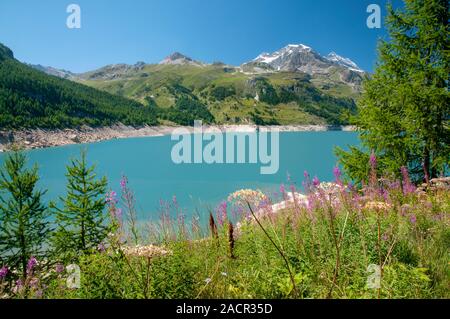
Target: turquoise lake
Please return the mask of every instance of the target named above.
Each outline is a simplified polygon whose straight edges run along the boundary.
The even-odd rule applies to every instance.
[[[327,132],[288,132],[280,133],[279,146],[279,171],[273,175],[260,175],[261,163],[255,164],[174,164],[171,158],[171,149],[177,143],[168,136],[120,139],[81,145],[74,145],[27,151],[30,165],[37,163],[41,179],[39,186],[48,189],[46,200],[54,199],[65,193],[65,167],[73,157],[78,157],[82,148],[87,149],[89,162],[97,165],[97,173],[108,178],[110,189],[120,192],[120,180],[123,173],[128,177],[130,188],[134,191],[140,220],[154,220],[160,217],[160,200],[171,201],[176,196],[178,204],[189,217],[196,209],[202,215],[207,213],[207,208],[214,208],[232,192],[245,188],[260,189],[269,193],[277,192],[281,184],[287,184],[288,175],[297,186],[301,187],[304,170],[308,171],[312,177],[316,176],[322,181],[333,180],[333,167],[337,164],[333,151],[335,146],[346,147],[359,144],[356,132],[329,131]],[[6,154],[0,154],[1,163]]]

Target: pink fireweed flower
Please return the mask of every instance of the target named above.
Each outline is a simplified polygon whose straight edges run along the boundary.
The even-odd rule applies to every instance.
[[[389,182],[388,186],[390,190],[396,190],[400,189],[401,185],[401,183],[397,180],[393,181],[389,181]]]
[[[106,198],[106,203],[111,204],[116,204],[118,203],[117,194],[115,191],[110,191],[112,192],[107,193]]]
[[[308,195],[305,205],[306,210],[311,220],[311,221],[315,222],[316,221],[316,217],[314,214],[315,209],[318,207],[318,199],[316,194],[312,193]]]
[[[113,217],[118,221],[120,222],[122,219],[122,212],[123,212],[121,208],[116,208],[113,213],[114,215]]]
[[[101,244],[98,244],[97,250],[100,252],[105,252],[106,250],[106,248],[104,244],[103,243],[99,243]]]
[[[170,203],[167,203],[165,200],[161,199],[159,201],[159,209],[161,217],[165,217],[164,216],[169,214],[170,210]],[[163,220],[164,222],[164,219]]]
[[[4,266],[1,268],[0,269],[0,279],[1,279],[5,278],[9,271],[8,267]]]
[[[347,189],[350,191],[353,191],[354,190],[354,186],[353,182],[350,181],[347,185]]]
[[[416,224],[417,220],[417,218],[415,214],[412,214],[410,217],[410,221],[412,224]]]
[[[119,226],[121,226],[122,222],[122,209],[117,207],[114,205],[110,205],[110,209],[109,210],[110,216],[112,221],[118,223]]]
[[[403,179],[403,191],[405,195],[408,194],[412,193],[416,190],[415,186],[411,183],[409,175],[407,168],[403,166],[401,169],[401,171]]]
[[[315,188],[319,187],[320,185],[320,181],[316,175],[313,179],[312,183]]]
[[[297,192],[296,191],[295,185],[293,184],[291,184],[290,187],[290,191],[293,193]]]
[[[20,279],[19,278],[16,282],[16,289],[19,289],[19,291],[22,287],[23,289],[24,284],[22,280]]]
[[[286,195],[287,197],[285,185],[283,184],[281,184],[279,190],[281,196],[283,200],[286,200]]]
[[[39,279],[37,278],[32,278],[29,283],[29,286],[32,288],[36,288],[34,289],[38,288],[39,284]]]
[[[270,206],[271,206],[270,200],[266,198],[266,199],[261,200],[258,204],[258,209],[265,209],[269,207]]]
[[[315,205],[314,206],[315,202],[315,197],[311,195],[312,196],[308,196],[306,204],[306,208],[309,213],[312,213],[314,209]]]
[[[37,264],[37,260],[33,255],[29,260],[27,264],[27,274],[30,274],[33,270]]]
[[[369,162],[372,169],[375,169],[377,164],[377,159],[375,154],[372,150],[372,152],[370,156]]]
[[[259,202],[257,207],[258,211],[266,216],[272,216],[273,212],[272,204],[269,198],[265,198]]]
[[[308,171],[305,170],[304,173],[304,177],[305,179],[309,179],[310,177]]]
[[[120,181],[120,186],[123,191],[126,188],[128,181],[127,177],[124,175],[123,175]]]
[[[337,165],[335,168],[334,166],[333,172],[334,178],[335,176],[335,180],[339,185],[340,183],[340,179],[342,174],[340,169]]]
[[[65,268],[64,265],[60,264],[57,264],[55,268],[56,273],[58,273],[58,274],[63,272]]]
[[[378,191],[378,195],[381,197],[387,202],[390,200],[389,196],[389,192],[385,189],[384,188],[380,188]]]
[[[219,205],[216,211],[217,218],[220,225],[224,225],[223,224],[227,218],[227,207],[228,205],[226,201],[222,201]]]
[[[309,173],[305,170],[304,173],[304,182],[303,180],[302,185],[306,193],[309,193],[311,190],[311,182]]]
[[[400,212],[402,216],[406,216],[412,208],[411,205],[407,204],[405,204],[401,206],[400,211]]]

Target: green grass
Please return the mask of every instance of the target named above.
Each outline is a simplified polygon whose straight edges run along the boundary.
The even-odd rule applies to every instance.
[[[399,187],[388,189],[386,198],[375,195],[374,188],[361,192],[340,191],[330,197],[337,199],[330,202],[328,195],[321,190],[310,196],[314,208],[301,207],[297,205],[276,214],[270,213],[259,215],[260,225],[251,219],[244,219],[239,230],[234,226],[233,248],[230,244],[229,223],[226,219],[221,226],[216,216],[217,236],[194,227],[193,233],[186,229],[186,225],[175,222],[161,224],[150,231],[140,233],[142,243],[157,243],[170,253],[163,256],[143,257],[122,254],[121,246],[128,245],[122,241],[127,237],[119,234],[110,238],[109,247],[105,252],[98,252],[82,257],[78,262],[81,269],[81,288],[75,290],[65,288],[65,274],[53,274],[44,295],[47,298],[449,298],[449,260],[450,234],[448,215],[450,204],[450,195],[448,189],[419,196],[414,193],[404,195]],[[372,274],[370,265],[382,265],[379,288],[369,287],[367,283]],[[248,198],[241,194],[239,200],[232,203],[245,209]]]

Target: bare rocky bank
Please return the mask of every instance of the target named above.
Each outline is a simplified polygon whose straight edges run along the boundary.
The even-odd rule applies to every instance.
[[[94,142],[122,138],[159,136],[170,135],[176,128],[183,128],[190,132],[194,132],[194,127],[166,126],[151,126],[135,127],[119,124],[108,127],[97,127],[95,128],[86,126],[75,129],[57,129],[53,130],[37,129],[32,129],[12,131],[4,131],[0,130],[0,152],[8,151],[15,147],[23,149],[32,149]],[[272,130],[276,129],[282,132],[311,131],[353,131],[356,127],[348,126],[305,125],[266,126],[246,125],[215,125],[211,126],[203,126],[203,133],[217,129],[223,132],[253,132],[258,130]]]

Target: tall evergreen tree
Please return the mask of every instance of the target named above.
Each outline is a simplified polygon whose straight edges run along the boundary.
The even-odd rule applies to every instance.
[[[46,254],[46,245],[50,230],[48,219],[48,211],[46,207],[42,202],[42,197],[46,191],[36,190],[36,185],[39,179],[37,167],[26,168],[26,156],[22,153],[17,152],[6,157],[3,169],[0,170],[0,250],[3,262],[12,267],[21,271],[23,276],[26,276],[28,260],[32,257],[40,257]]]
[[[51,206],[56,212],[57,228],[54,237],[54,244],[56,252],[69,258],[77,256],[97,247],[105,238],[109,231],[109,227],[106,222],[105,201],[105,197],[107,182],[106,177],[97,178],[95,172],[95,166],[88,166],[86,158],[86,152],[82,150],[81,159],[73,159],[67,167],[67,192],[66,196],[60,198],[63,208],[58,208],[53,202]]]
[[[351,177],[359,182],[364,179],[369,169],[369,152],[374,151],[378,158],[379,165],[383,173],[391,173],[399,175],[402,166],[406,166],[416,181],[427,180],[448,170],[450,154],[449,109],[450,105],[449,86],[450,63],[449,46],[449,4],[447,0],[405,0],[404,8],[396,10],[390,5],[386,22],[390,37],[390,41],[382,41],[379,46],[379,61],[374,76],[365,82],[363,95],[359,103],[359,113],[356,119],[356,123],[360,129],[360,137],[365,150],[353,146],[348,153],[339,148],[337,152],[341,162]]]

